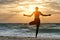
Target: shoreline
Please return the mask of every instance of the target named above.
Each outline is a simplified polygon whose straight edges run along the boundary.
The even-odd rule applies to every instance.
[[[54,38],[43,38],[39,37],[35,38],[36,37],[20,37],[14,36],[16,37],[10,36],[0,36],[0,40],[60,40],[60,39]]]

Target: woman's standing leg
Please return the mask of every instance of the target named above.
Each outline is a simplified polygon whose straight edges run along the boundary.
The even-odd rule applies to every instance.
[[[37,25],[36,26],[36,36],[35,37],[37,38],[39,28],[39,24]]]

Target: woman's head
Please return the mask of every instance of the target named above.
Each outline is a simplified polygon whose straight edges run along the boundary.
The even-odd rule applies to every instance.
[[[39,8],[37,7],[35,7],[35,9],[37,12]]]

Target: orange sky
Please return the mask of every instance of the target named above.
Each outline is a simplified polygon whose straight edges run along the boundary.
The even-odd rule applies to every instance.
[[[50,17],[46,17],[42,16],[40,17],[41,19],[41,23],[60,23],[60,18],[59,20],[60,16],[60,3],[59,5],[60,1],[60,0],[2,0],[4,1],[1,0],[0,3],[1,1],[0,6],[0,23],[29,23],[31,20],[32,22],[34,17],[33,16],[31,17],[26,17],[22,15],[25,14],[29,15],[33,12],[35,7],[38,6],[39,7],[39,11],[40,11],[44,14],[52,14],[52,16]]]

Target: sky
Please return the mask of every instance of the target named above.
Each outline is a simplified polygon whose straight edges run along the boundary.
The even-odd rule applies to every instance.
[[[34,9],[36,6],[39,7],[39,11],[43,13],[44,14],[51,14],[51,16],[46,16],[48,17],[42,16],[40,17],[41,21],[41,23],[60,23],[60,0],[0,0],[0,23],[30,23],[28,22],[33,21],[34,17],[35,16],[29,17],[23,16],[23,14],[31,15],[29,14],[33,13]]]

